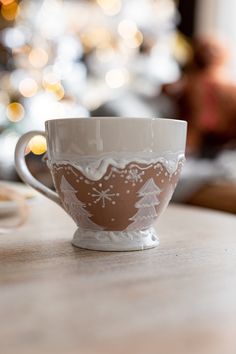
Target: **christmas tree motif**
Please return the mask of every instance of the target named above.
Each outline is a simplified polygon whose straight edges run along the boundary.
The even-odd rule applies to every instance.
[[[62,194],[63,194],[64,200],[64,204],[69,213],[76,223],[84,229],[97,230],[103,230],[103,227],[100,226],[94,223],[90,218],[92,216],[88,211],[84,209],[85,205],[85,204],[80,201],[76,196],[76,191],[66,179],[63,175],[61,179],[60,189]]]
[[[138,192],[139,197],[143,197],[134,205],[138,210],[136,214],[128,220],[134,221],[125,229],[128,231],[133,231],[139,229],[144,229],[149,227],[155,220],[157,216],[156,206],[160,204],[160,202],[157,196],[160,194],[161,190],[154,182],[153,178],[150,178],[142,187]]]

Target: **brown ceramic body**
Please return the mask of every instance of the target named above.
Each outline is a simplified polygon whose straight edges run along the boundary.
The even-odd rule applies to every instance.
[[[180,160],[176,171],[171,174],[160,162],[149,164],[140,164],[133,162],[129,163],[124,169],[119,169],[109,165],[106,173],[101,179],[94,181],[87,178],[77,169],[69,164],[53,164],[51,170],[56,188],[65,209],[72,217],[78,226],[84,229],[112,231],[137,230],[149,228],[156,219],[168,205],[179,178],[183,160]]]

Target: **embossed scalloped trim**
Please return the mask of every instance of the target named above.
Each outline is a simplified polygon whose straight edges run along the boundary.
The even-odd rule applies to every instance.
[[[109,166],[112,166],[121,169],[125,168],[128,164],[132,163],[143,164],[161,163],[167,170],[172,175],[177,169],[180,161],[184,162],[185,156],[183,152],[175,152],[177,153],[170,152],[166,152],[161,154],[153,153],[115,153],[111,155],[108,155],[96,157],[80,157],[78,161],[66,160],[54,160],[52,159],[47,161],[49,168],[53,165],[68,165],[72,166],[78,170],[87,178],[95,181],[101,179],[106,173]]]
[[[137,231],[96,231],[86,230],[78,228],[74,235],[72,243],[75,246],[87,249],[107,251],[121,251],[142,250],[154,247],[159,244],[159,240],[156,233],[155,229],[151,226],[149,229]]]

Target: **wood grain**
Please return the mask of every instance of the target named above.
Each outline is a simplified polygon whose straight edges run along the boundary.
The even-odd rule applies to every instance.
[[[117,354],[121,353],[200,354],[236,354],[236,218],[231,215],[188,207],[170,206],[157,225],[161,242],[159,248],[138,252],[110,253],[81,250],[74,248],[70,243],[75,226],[66,214],[59,207],[44,199],[39,199],[32,205],[29,223],[13,234],[0,236],[0,352],[4,354],[13,353],[35,354],[74,353]]]

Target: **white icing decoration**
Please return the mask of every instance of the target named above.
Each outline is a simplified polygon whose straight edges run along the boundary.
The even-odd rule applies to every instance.
[[[133,182],[137,182],[141,180],[141,178],[142,172],[138,172],[140,171],[136,168],[133,168],[129,170],[127,175],[126,178],[128,181]]]
[[[138,210],[136,214],[128,220],[134,221],[126,228],[127,231],[131,231],[135,230],[144,229],[150,226],[155,220],[157,216],[156,207],[160,202],[157,196],[161,193],[161,189],[157,186],[151,177],[141,188],[137,193],[141,199],[134,205]]]
[[[127,153],[115,153],[111,155],[100,156],[94,157],[80,157],[78,161],[66,160],[51,160],[53,159],[47,161],[49,167],[54,164],[66,165],[71,165],[82,173],[88,179],[96,181],[102,178],[106,173],[109,165],[113,166],[114,168],[123,169],[130,163],[141,164],[160,164],[160,169],[163,170],[161,164],[167,169],[168,173],[173,174],[177,170],[179,161],[185,158],[183,151],[175,153],[169,152],[164,153],[160,156],[159,154],[155,153]],[[109,180],[111,174],[110,174],[104,178]],[[136,166],[140,169],[145,169],[142,167]],[[152,166],[148,166],[148,168]]]
[[[84,230],[79,228],[75,233],[74,237],[72,242],[74,246],[90,249],[106,251],[122,251],[141,250],[154,247],[158,245],[159,241],[155,229],[151,227],[145,230],[137,231],[98,231]]]
[[[103,227],[100,226],[94,223],[90,218],[92,216],[86,209],[85,211],[86,205],[86,204],[80,201],[76,196],[76,191],[63,175],[62,175],[60,186],[60,190],[63,195],[64,199],[63,203],[71,216],[79,226],[83,227],[83,229],[96,230],[94,231],[103,230]]]
[[[105,208],[106,204],[106,202],[112,202],[113,205],[114,203],[114,201],[112,201],[112,197],[113,197],[117,194],[113,193],[110,193],[110,188],[109,188],[105,190],[99,190],[95,188],[93,188],[91,189],[95,192],[94,193],[90,195],[95,198],[94,203],[96,204],[101,201],[102,203],[102,207]]]

